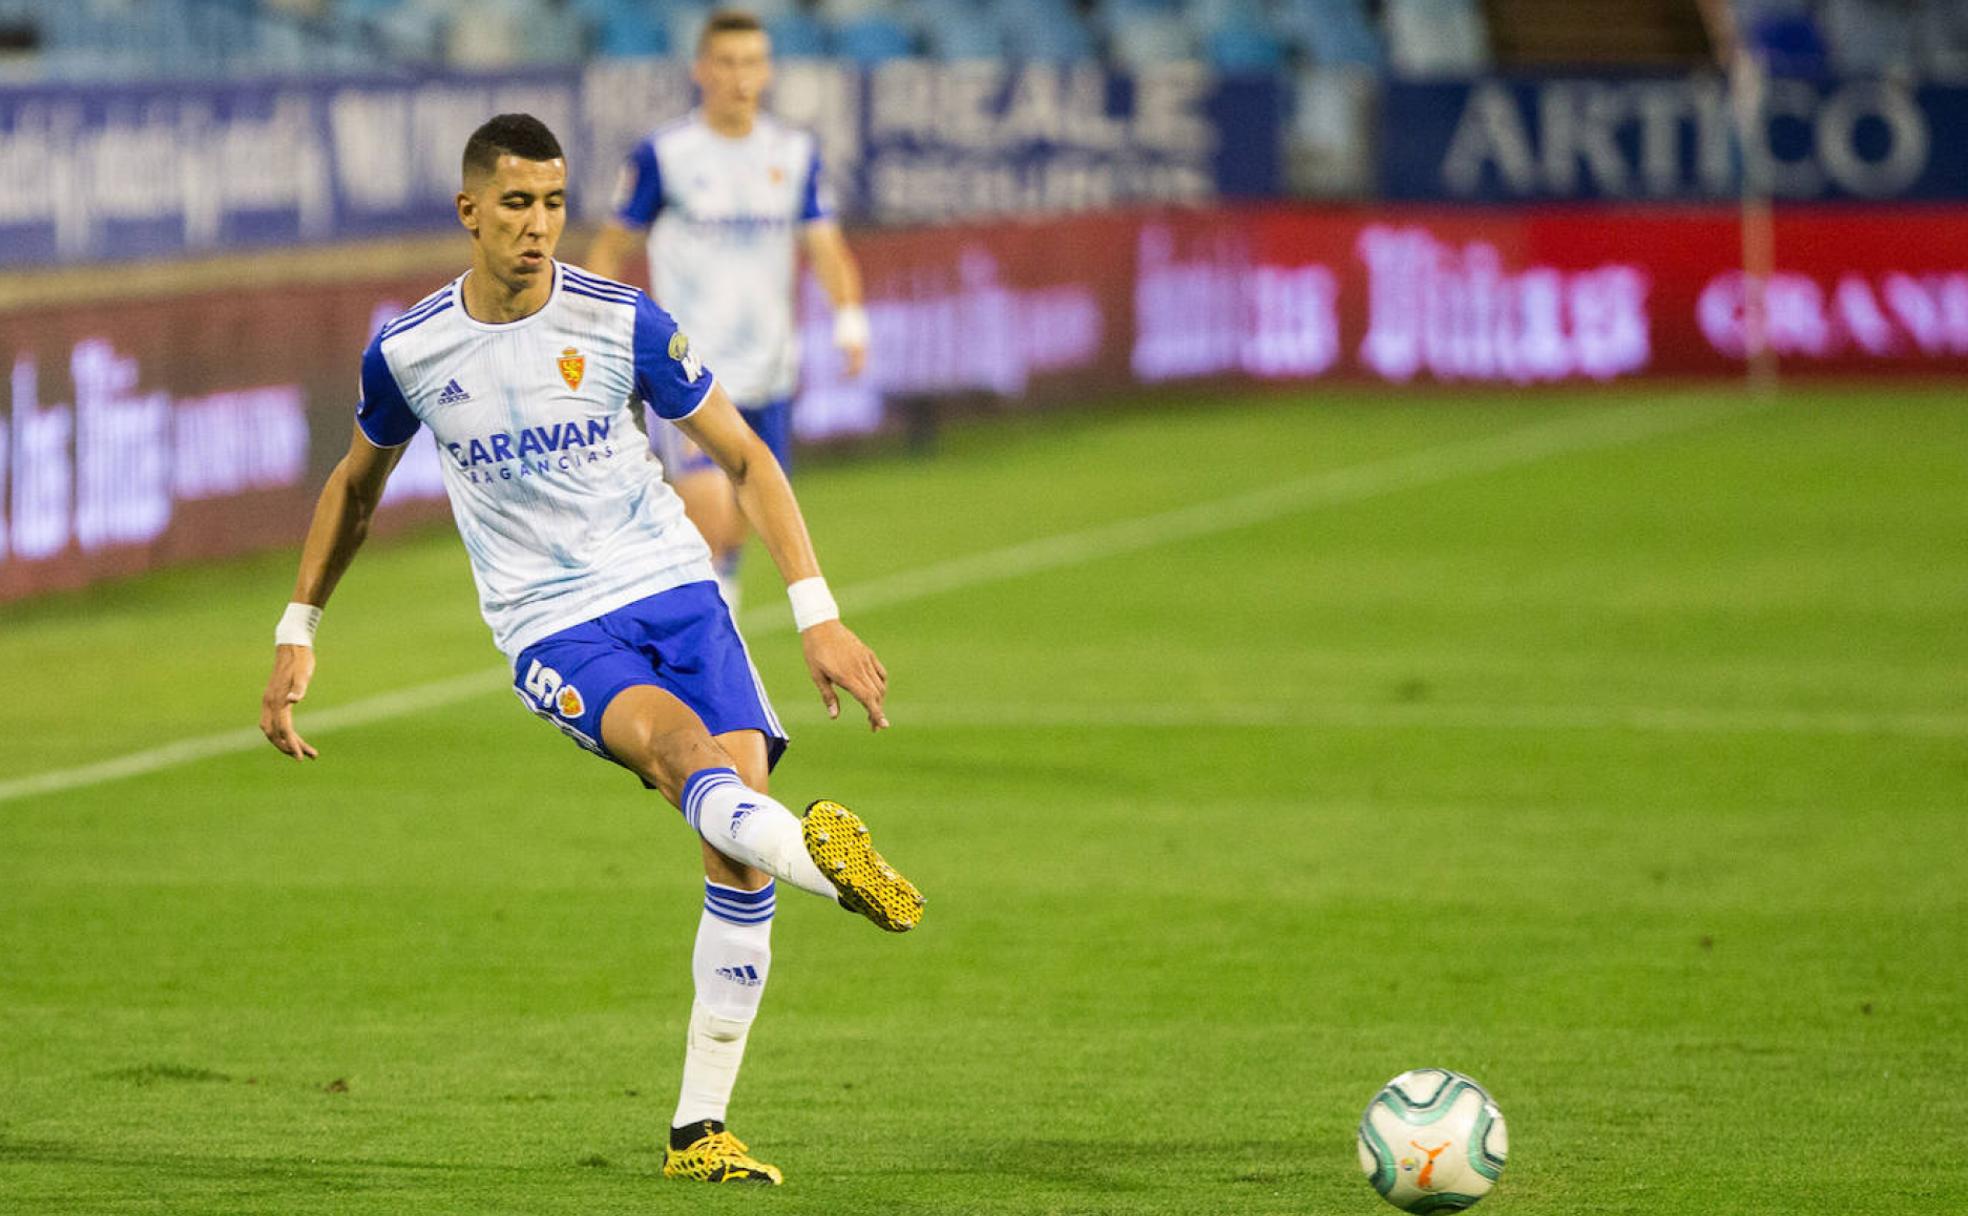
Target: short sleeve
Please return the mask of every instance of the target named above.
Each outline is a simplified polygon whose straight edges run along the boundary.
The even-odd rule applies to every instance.
[[[365,437],[379,447],[394,448],[408,442],[420,428],[420,421],[410,409],[381,349],[381,334],[369,344],[363,356],[360,382],[361,395],[357,410],[357,421]]]
[[[645,294],[636,293],[633,344],[636,392],[662,419],[677,421],[692,414],[707,396],[714,378],[702,365],[687,336],[678,329],[673,319]]]
[[[808,222],[834,218],[836,207],[831,188],[826,182],[817,139],[809,161],[802,201],[801,221]]]
[[[662,181],[653,141],[645,139],[639,143],[624,164],[618,178],[614,201],[615,218],[626,225],[645,226],[652,223],[662,206]]]

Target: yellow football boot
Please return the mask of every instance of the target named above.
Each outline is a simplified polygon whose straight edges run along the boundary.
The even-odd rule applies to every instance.
[[[751,1157],[747,1147],[719,1123],[707,1122],[702,1125],[703,1133],[683,1148],[670,1147],[666,1151],[662,1172],[665,1177],[715,1183],[740,1183],[778,1186],[782,1181],[781,1171],[776,1167]]]
[[[921,921],[925,902],[918,889],[884,860],[872,847],[867,826],[847,807],[830,800],[818,800],[808,805],[803,820],[804,843],[814,863],[836,888],[841,906],[864,916],[883,929],[897,933],[909,931]]]

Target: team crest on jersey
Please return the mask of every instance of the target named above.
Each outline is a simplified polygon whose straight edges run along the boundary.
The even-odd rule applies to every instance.
[[[677,330],[668,343],[668,355],[681,365],[687,382],[694,383],[701,373],[701,363],[696,354],[691,349],[689,340],[683,332]]]
[[[585,709],[583,700],[577,689],[569,683],[561,687],[556,698],[556,708],[563,717],[571,719],[579,718]]]
[[[570,346],[563,350],[558,360],[558,366],[561,376],[571,390],[578,390],[584,375],[585,357],[577,352],[576,348]]]

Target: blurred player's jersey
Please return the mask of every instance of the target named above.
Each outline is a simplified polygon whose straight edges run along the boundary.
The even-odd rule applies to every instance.
[[[437,441],[446,488],[478,587],[482,614],[509,658],[544,637],[669,588],[714,577],[707,549],[649,451],[634,412],[644,404],[666,420],[685,418],[703,402],[714,379],[674,321],[639,290],[555,263],[553,292],[539,312],[505,325],[477,321],[465,312],[458,278],[382,328],[364,353],[357,418],[365,437],[380,447],[398,447],[427,425]]]
[[[799,230],[806,223],[830,218],[833,211],[814,137],[760,114],[748,136],[734,139],[715,133],[697,113],[662,126],[638,145],[624,166],[615,201],[617,219],[632,227],[651,225],[648,243],[654,297],[701,343],[705,361],[719,369],[720,384],[740,406],[756,407],[791,396],[798,369],[797,333],[793,316],[793,288]]]

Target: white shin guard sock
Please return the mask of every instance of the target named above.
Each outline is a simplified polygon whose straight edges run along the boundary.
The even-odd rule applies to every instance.
[[[775,902],[774,884],[753,893],[706,881],[705,907],[696,939],[692,962],[695,990],[679,1099],[671,1127],[711,1120],[723,1122],[746,1047],[749,1029],[757,1014],[770,964],[770,934]]]
[[[734,860],[831,901],[838,899],[835,887],[814,864],[806,848],[800,819],[778,801],[743,784],[733,769],[712,767],[692,774],[683,787],[681,802],[686,821],[715,849]]]

